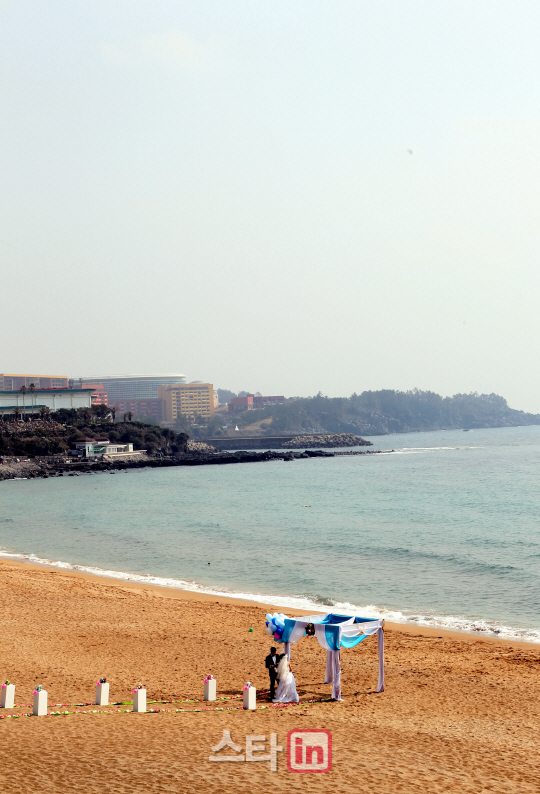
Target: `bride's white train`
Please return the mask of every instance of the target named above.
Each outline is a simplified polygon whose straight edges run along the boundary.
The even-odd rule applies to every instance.
[[[282,703],[299,702],[299,697],[296,690],[296,682],[293,674],[286,654],[284,654],[279,663],[277,671],[279,682],[275,698],[273,700],[274,703]]]

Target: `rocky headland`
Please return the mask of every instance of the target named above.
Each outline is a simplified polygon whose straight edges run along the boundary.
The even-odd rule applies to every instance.
[[[290,461],[322,457],[328,458],[340,456],[385,454],[386,451],[374,450],[363,450],[331,451],[323,449],[309,450],[294,450],[272,451],[239,451],[227,452],[223,451],[209,452],[196,450],[177,456],[159,456],[139,455],[111,461],[71,459],[63,456],[49,456],[41,458],[4,458],[0,466],[0,480],[46,478],[64,476],[75,476],[152,468],[167,468],[181,466],[226,465],[241,463],[256,463],[274,461]]]

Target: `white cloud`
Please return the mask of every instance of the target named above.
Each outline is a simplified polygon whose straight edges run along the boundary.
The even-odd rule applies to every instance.
[[[161,33],[135,39],[122,45],[116,45],[105,43],[101,45],[101,54],[104,59],[117,65],[128,67],[138,67],[156,63],[185,72],[199,73],[210,72],[221,68],[222,60],[221,48],[215,40],[197,41],[178,29],[171,29]]]

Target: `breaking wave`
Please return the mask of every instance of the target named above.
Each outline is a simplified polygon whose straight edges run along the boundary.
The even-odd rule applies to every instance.
[[[472,634],[479,636],[507,639],[525,642],[540,643],[540,629],[512,626],[494,621],[466,616],[443,615],[426,611],[410,611],[386,608],[371,604],[359,605],[332,599],[328,596],[303,594],[282,596],[277,594],[244,592],[204,586],[192,581],[173,578],[111,570],[43,558],[31,553],[17,553],[0,548],[0,558],[8,559],[52,568],[77,572],[134,583],[179,589],[191,592],[251,601],[278,607],[288,610],[293,614],[295,610],[311,610],[322,613],[321,606],[332,607],[332,611],[372,618],[383,618],[389,622],[412,625]]]

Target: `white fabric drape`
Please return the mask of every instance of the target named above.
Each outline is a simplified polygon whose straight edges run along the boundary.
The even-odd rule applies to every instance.
[[[368,636],[375,633],[382,625],[382,621],[371,621],[366,623],[358,623],[350,625],[348,622],[345,624],[340,624],[345,627],[341,630],[341,636],[350,638],[362,635]]]
[[[320,645],[328,651],[331,650],[330,646],[327,641],[326,637],[325,628],[325,624],[318,623],[320,624],[314,624],[315,631],[315,635]]]
[[[327,659],[326,666],[325,683],[333,683],[332,694],[332,698],[335,700],[342,700],[341,693],[341,674],[340,651],[327,650]]]
[[[303,620],[297,620],[293,629],[288,643],[292,644],[299,641],[303,637],[307,624],[311,621],[302,619]]]
[[[333,683],[333,671],[332,652],[331,650],[327,650],[326,668],[325,673],[325,683]]]

